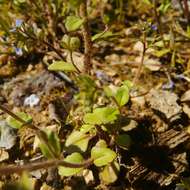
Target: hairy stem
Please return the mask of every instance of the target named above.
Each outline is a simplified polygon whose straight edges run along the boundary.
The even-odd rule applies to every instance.
[[[84,69],[86,73],[90,73],[91,65],[92,67],[91,62],[92,46],[91,36],[90,31],[88,20],[87,7],[87,0],[85,0],[81,3],[80,8],[80,15],[81,17],[84,21],[82,27],[82,31],[84,42]]]
[[[19,166],[17,165],[8,165],[0,167],[0,175],[7,175],[15,173],[21,174],[25,171],[32,171],[44,168],[45,169],[53,167],[62,166],[70,168],[78,168],[87,167],[93,163],[93,160],[91,159],[89,159],[81,163],[70,163],[63,160],[53,159],[54,160],[40,161],[42,162],[31,163],[24,165]]]

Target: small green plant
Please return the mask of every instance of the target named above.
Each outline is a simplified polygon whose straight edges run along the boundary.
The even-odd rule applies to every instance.
[[[120,87],[115,87],[114,90],[108,87],[105,87],[105,91],[108,97],[110,97],[110,101],[113,101],[113,106],[108,106],[93,108],[93,110],[84,114],[82,127],[76,127],[70,135],[66,138],[63,147],[60,140],[58,136],[55,132],[47,130],[41,130],[34,126],[31,122],[32,122],[31,117],[24,113],[23,112],[15,114],[5,109],[1,105],[1,109],[10,114],[7,120],[8,123],[11,127],[19,129],[22,127],[27,126],[35,130],[36,132],[36,136],[34,144],[39,147],[42,153],[45,157],[51,161],[52,159],[61,161],[61,166],[57,165],[59,174],[62,176],[71,176],[76,174],[80,172],[84,169],[93,164],[97,167],[100,172],[99,174],[101,179],[108,183],[113,183],[117,178],[119,171],[119,164],[117,161],[117,154],[115,150],[117,146],[121,148],[129,148],[131,143],[130,137],[126,134],[120,134],[120,130],[116,131],[116,130],[111,129],[117,121],[121,115],[121,109],[129,100],[129,92],[132,84],[128,81],[124,81]],[[49,167],[49,165],[45,163],[42,167]],[[63,152],[68,155],[65,157],[63,157]],[[6,168],[6,170],[11,171],[11,168]],[[112,176],[109,180],[108,175]],[[92,138],[93,139],[97,139],[96,143]],[[118,169],[116,171],[113,167]]]
[[[87,0],[72,0],[66,1],[62,0],[48,1],[14,0],[7,3],[6,1],[0,1],[2,14],[0,12],[0,37],[2,37],[1,43],[6,46],[6,51],[1,53],[15,55],[20,57],[34,52],[42,53],[44,56],[52,50],[56,53],[58,57],[52,59],[50,63],[46,62],[48,71],[60,72],[64,72],[71,77],[79,91],[74,96],[75,101],[75,106],[68,114],[66,122],[73,126],[73,130],[65,139],[61,139],[58,132],[45,129],[40,129],[32,123],[32,118],[24,112],[14,113],[0,105],[0,108],[9,115],[5,121],[15,130],[19,130],[24,127],[28,127],[35,131],[35,138],[34,142],[35,146],[39,148],[46,160],[38,163],[15,167],[9,166],[0,168],[1,173],[9,174],[16,172],[21,173],[26,170],[27,171],[51,167],[57,167],[59,175],[66,177],[75,175],[92,165],[99,173],[99,177],[104,183],[109,184],[116,181],[120,170],[120,162],[118,149],[129,149],[132,143],[130,135],[120,129],[126,104],[130,101],[130,91],[139,78],[143,64],[146,51],[148,47],[157,47],[154,56],[160,58],[172,52],[172,56],[171,60],[175,58],[175,50],[174,46],[168,48],[167,42],[172,39],[164,39],[162,25],[160,17],[170,10],[171,6],[171,1],[167,0],[162,1],[158,7],[158,1],[152,0],[144,0],[143,2],[150,6],[154,14],[154,18],[150,21],[140,23],[139,26],[142,36],[141,42],[143,46],[141,59],[138,70],[133,82],[125,80],[116,85],[111,84],[97,85],[98,79],[93,75],[92,68],[93,70],[92,59],[93,53],[92,49],[95,44],[108,39],[117,37],[119,35],[109,30],[115,18],[124,21],[124,1],[120,0],[107,2],[117,9],[111,9],[101,16],[105,29],[93,32],[90,26],[89,13],[95,7],[96,3],[92,3],[92,8],[87,10]],[[82,69],[74,60],[74,54],[77,52],[84,56],[84,65]],[[30,190],[30,188],[19,182],[15,188],[20,187]],[[146,37],[153,32],[155,39],[148,41]],[[189,38],[190,29],[188,25],[187,30],[184,35]],[[13,15],[10,15],[6,12],[11,8]],[[76,114],[81,115],[77,122],[75,118]],[[23,182],[27,181],[26,175],[22,180]],[[13,19],[14,15],[17,15],[17,20]],[[28,8],[31,7],[30,16]],[[102,102],[98,102],[101,98]]]
[[[91,36],[86,0],[74,1],[71,0],[67,2],[62,0],[56,1],[48,1],[44,11],[41,1],[20,0],[18,1],[12,1],[4,8],[8,9],[12,5],[14,13],[21,16],[16,20],[14,24],[10,21],[3,20],[0,24],[0,29],[4,31],[3,35],[7,37],[7,47],[11,47],[13,52],[15,47],[19,48],[15,53],[18,57],[34,51],[53,51],[57,54],[59,58],[55,60],[53,59],[51,64],[48,64],[48,70],[57,72],[62,71],[68,74],[75,73],[74,78],[75,82],[79,89],[79,93],[74,95],[79,109],[77,113],[81,110],[82,115],[81,126],[76,125],[71,134],[66,137],[64,144],[55,131],[40,129],[32,124],[32,118],[23,112],[14,114],[2,106],[1,109],[10,115],[7,119],[8,124],[19,131],[22,127],[28,127],[35,131],[36,134],[34,143],[41,151],[48,161],[38,163],[34,166],[31,164],[16,168],[18,172],[53,166],[57,166],[59,175],[64,176],[71,176],[76,174],[93,164],[96,166],[100,177],[105,183],[113,183],[117,178],[120,168],[117,158],[116,148],[119,147],[126,149],[130,147],[131,140],[127,134],[120,134],[119,120],[122,115],[122,108],[128,103],[131,84],[129,81],[125,81],[119,86],[112,88],[105,86],[100,89],[96,84],[93,78],[90,74],[92,67],[91,61],[93,44],[103,40],[109,39],[117,35],[108,30],[101,31]],[[74,62],[73,55],[77,51],[84,54],[84,69],[80,70],[78,65]],[[99,106],[96,101],[101,95],[105,96],[110,105]],[[117,1],[117,5],[119,12],[118,14],[121,20],[123,16],[122,6],[124,1]],[[68,122],[74,125],[74,112],[70,111],[68,118]],[[16,172],[12,167],[1,168],[2,173]],[[32,16],[26,21],[29,4],[31,5]],[[69,57],[69,61],[61,54],[64,50]],[[111,129],[114,125],[118,125],[115,129]],[[1,4],[5,4],[4,0]],[[111,178],[107,178],[110,174]]]

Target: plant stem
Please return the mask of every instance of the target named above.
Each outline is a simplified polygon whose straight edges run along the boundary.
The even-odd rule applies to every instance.
[[[160,20],[160,16],[157,10],[157,0],[153,0],[153,4],[154,16],[157,23],[159,32],[163,41],[165,48],[166,46],[166,42],[165,44],[164,36],[162,28],[162,25]]]
[[[85,0],[81,3],[80,8],[80,15],[81,17],[84,21],[82,27],[82,31],[84,42],[84,69],[86,73],[90,73],[90,70],[92,66],[91,63],[92,46],[91,36],[90,31],[88,20],[87,7],[87,0]]]
[[[44,40],[39,40],[34,36],[30,34],[24,29],[19,29],[19,32],[23,33],[22,34],[27,36],[28,38],[33,40],[37,42],[39,41],[40,43],[48,47],[53,51],[63,60],[64,60],[64,58],[60,51],[48,42]],[[60,71],[58,71],[57,74],[67,82],[72,85],[73,85],[73,81],[64,73]]]
[[[69,50],[69,54],[72,65],[74,66],[78,74],[81,73],[81,72],[77,66],[75,64],[73,58],[73,54],[72,50]]]
[[[87,167],[93,163],[93,159],[89,159],[81,163],[70,163],[63,160],[55,159],[51,160],[43,161],[40,162],[32,163],[24,165],[19,166],[17,165],[9,165],[0,167],[0,175],[7,175],[15,173],[21,174],[25,171],[32,171],[44,168],[45,169],[52,167],[62,166],[72,168],[78,168]]]
[[[190,23],[190,14],[189,9],[188,0],[183,0],[184,8],[184,16],[186,17],[187,21],[187,23]]]
[[[64,58],[60,51],[48,42],[44,40],[40,40],[38,39],[34,36],[30,34],[24,29],[22,28],[23,29],[19,29],[19,32],[23,33],[25,35],[29,38],[33,40],[38,42],[39,40],[40,42],[41,43],[48,47],[52,50],[63,60],[64,60]]]
[[[143,33],[143,38],[142,42],[143,44],[143,48],[141,57],[141,61],[139,65],[135,76],[133,80],[133,84],[135,85],[138,81],[140,77],[142,69],[144,63],[144,59],[146,51],[146,35],[144,31]]]

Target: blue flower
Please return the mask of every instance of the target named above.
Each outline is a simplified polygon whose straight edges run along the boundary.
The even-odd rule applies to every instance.
[[[151,29],[155,31],[159,29],[158,28],[156,24],[152,24],[151,27]]]
[[[21,56],[23,55],[23,52],[21,48],[15,47],[14,48],[16,55]]]
[[[16,27],[20,27],[22,25],[23,21],[22,19],[16,19],[15,24]]]
[[[169,83],[164,84],[162,87],[163,90],[168,90],[173,89],[175,85],[173,81],[171,80],[169,81],[167,82]]]
[[[21,27],[21,26],[23,22],[23,20],[21,19],[16,19],[15,24],[15,26],[9,30],[11,31],[9,32],[16,32],[16,29],[20,27]]]

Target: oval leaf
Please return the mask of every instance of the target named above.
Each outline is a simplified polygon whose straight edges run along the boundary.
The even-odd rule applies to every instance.
[[[77,147],[79,149],[83,152],[85,152],[87,150],[89,139],[90,141],[90,136],[80,131],[75,131],[71,133],[66,140],[65,146],[67,147],[71,147],[72,150],[72,148],[75,149]]]
[[[60,141],[57,135],[54,131],[45,131],[43,135],[45,135],[44,138],[46,138],[46,142],[45,144],[42,140],[41,142],[40,139],[36,136],[34,141],[34,145],[35,147],[39,147],[43,155],[47,158],[55,158],[55,154],[57,156],[59,156],[61,152],[61,148]],[[53,150],[53,154],[52,152]]]
[[[129,148],[131,144],[131,140],[130,136],[126,134],[123,134],[116,137],[116,142],[120,147],[125,148]]]
[[[99,147],[96,146],[92,148],[91,152],[91,156],[94,160],[94,164],[99,167],[103,166],[108,164],[114,160],[116,156],[116,153],[110,149],[109,148]]]
[[[71,176],[81,171],[84,168],[70,168],[62,166],[61,165],[58,169],[58,171],[59,175],[64,176]],[[72,154],[68,156],[63,160],[68,162],[71,163],[78,163],[78,164],[83,162],[84,159],[83,158],[81,154],[79,153],[72,153]]]
[[[85,133],[92,131],[94,128],[95,130],[95,126],[93,125],[85,124],[81,126],[80,131],[80,132]]]
[[[77,37],[71,37],[70,42],[70,44],[69,45],[71,50],[74,51],[78,49],[79,49],[80,45],[80,39]]]
[[[14,118],[10,116],[8,116],[6,120],[9,126],[11,126],[13,128],[17,128],[18,129],[22,127],[23,123],[22,123]],[[22,119],[27,123],[27,122],[31,122],[32,121],[32,117],[27,114],[23,112],[19,112],[15,114]]]
[[[49,70],[54,71],[68,71],[69,72],[76,71],[76,68],[70,63],[63,61],[54,61],[48,68]]]
[[[110,31],[105,31],[107,32],[104,31],[99,33],[98,33],[93,36],[92,37],[92,41],[94,42],[95,41],[104,40],[110,38],[112,38],[117,36],[117,34],[114,34]]]
[[[79,7],[83,0],[69,0],[69,4],[74,7],[76,8]]]
[[[65,25],[66,29],[70,32],[73,31],[78,30],[81,26],[83,23],[83,19],[80,18],[76,16],[69,16],[66,18]]]
[[[61,147],[59,138],[57,134],[55,132],[51,131],[48,135],[48,142],[49,144],[53,149],[56,154],[56,155],[60,155],[61,151]]]
[[[119,87],[115,95],[114,94],[115,99],[117,102],[119,106],[124,106],[129,100],[129,88],[125,85],[121,85],[123,86]]]
[[[84,117],[84,119],[85,123],[92,124],[105,124],[110,123],[116,120],[117,118],[118,113],[119,115],[119,110],[116,108],[108,107],[104,107],[102,108],[98,108],[94,109],[93,113],[87,113]]]
[[[120,167],[118,163],[116,162],[114,162],[110,164],[104,167],[104,168],[99,174],[101,179],[105,184],[109,184],[115,182],[117,180],[119,171],[120,171]]]

